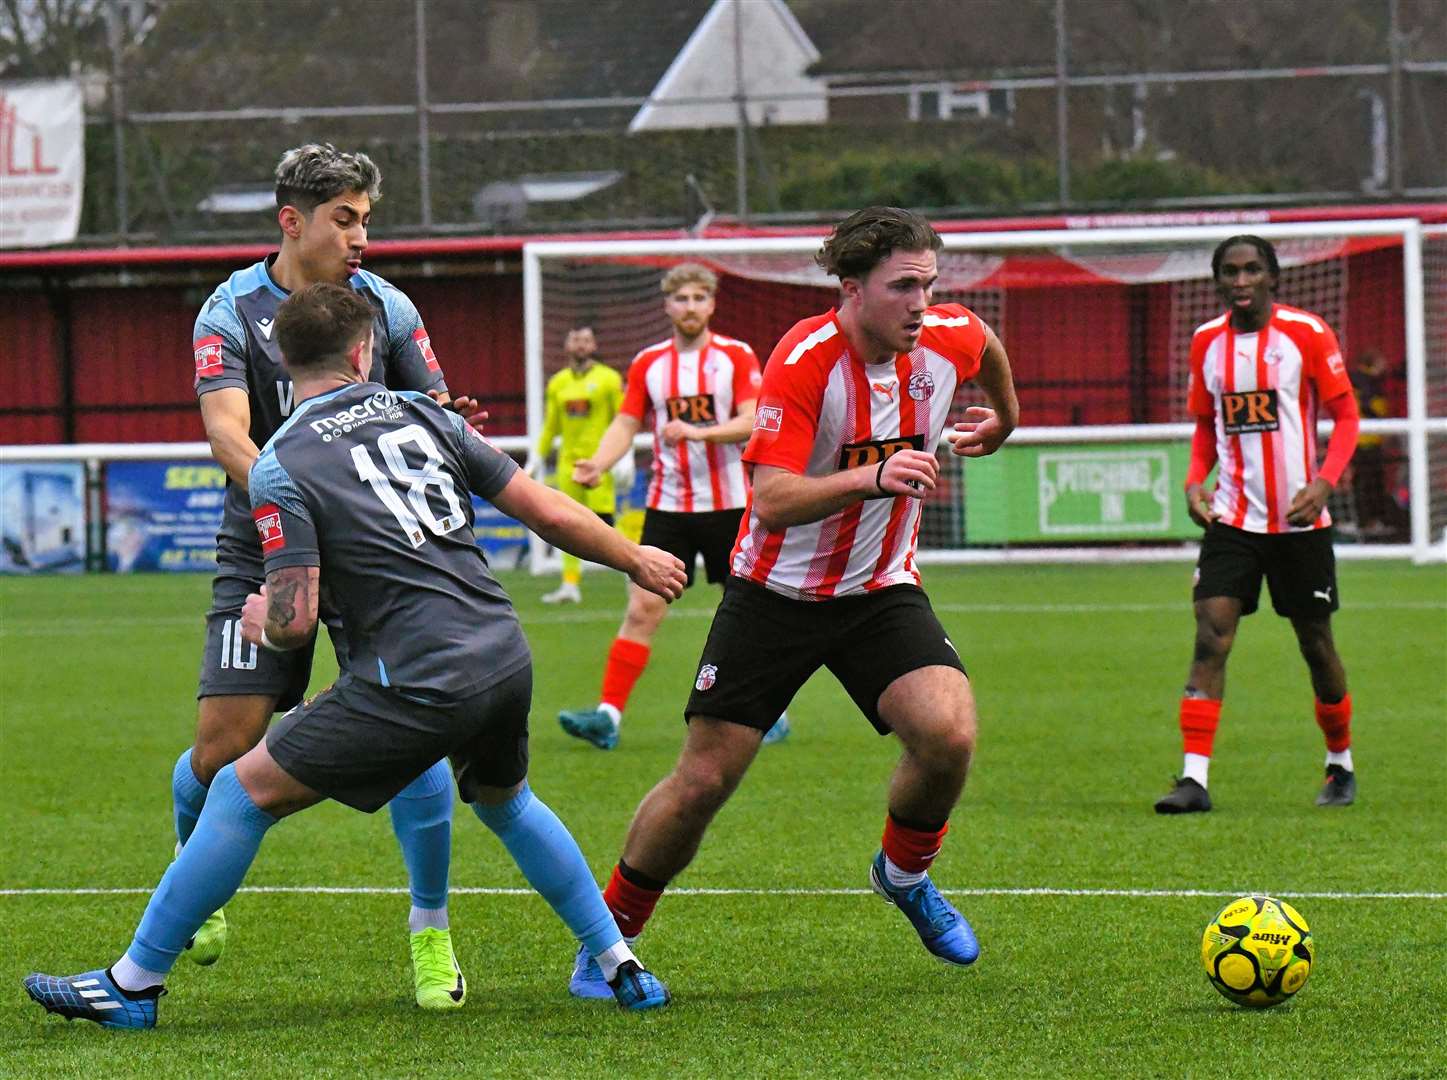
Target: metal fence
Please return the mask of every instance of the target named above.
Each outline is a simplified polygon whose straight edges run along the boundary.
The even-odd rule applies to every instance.
[[[899,203],[942,215],[1447,197],[1447,0],[1305,0],[1273,6],[1224,1],[1158,6],[1156,23],[1114,0],[960,0],[930,42],[904,26],[903,41],[948,56],[953,33],[965,58],[951,69],[910,65],[909,56],[875,59],[836,29],[841,17],[875,12],[874,34],[888,34],[877,13],[931,5],[880,5],[864,0],[789,0],[819,56],[800,72],[808,89],[782,92],[752,58],[761,48],[745,21],[776,0],[676,1],[674,34],[645,57],[649,29],[638,4],[577,0],[371,0],[352,9],[363,25],[350,29],[317,0],[220,5],[190,0],[94,0],[106,4],[109,70],[89,69],[84,242],[134,243],[267,237],[274,227],[268,178],[281,149],[323,139],[371,153],[387,177],[376,232],[385,235],[547,231],[635,227],[690,227],[720,217],[755,223],[817,220],[874,200]],[[735,75],[725,93],[664,92],[662,74],[706,19],[717,24],[718,69]],[[1275,12],[1279,24],[1255,67],[1239,61],[1250,48],[1179,40],[1240,21],[1257,8]],[[599,75],[579,94],[562,61],[589,47]],[[554,8],[591,28],[592,39],[554,35]],[[1000,56],[990,63],[965,46],[998,25]],[[279,51],[287,28],[310,38],[306,55]],[[821,114],[814,122],[787,122],[805,100]]]

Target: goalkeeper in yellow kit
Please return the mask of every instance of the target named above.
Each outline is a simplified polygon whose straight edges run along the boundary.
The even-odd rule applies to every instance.
[[[623,397],[623,382],[618,372],[595,359],[596,339],[592,328],[583,324],[567,331],[564,348],[570,363],[548,381],[545,397],[545,419],[536,449],[527,470],[536,476],[552,451],[555,438],[561,436],[554,486],[595,513],[612,525],[616,507],[614,475],[605,472],[597,486],[590,489],[571,481],[574,461],[591,456],[618,411]],[[576,556],[563,552],[562,557],[562,581],[558,589],[541,597],[545,604],[580,602],[581,562]]]

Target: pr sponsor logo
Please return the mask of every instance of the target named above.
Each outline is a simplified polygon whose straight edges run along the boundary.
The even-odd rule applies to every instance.
[[[925,437],[921,433],[887,440],[878,440],[847,444],[841,448],[838,469],[843,470],[866,465],[877,465],[904,450],[924,450]]]
[[[1277,390],[1272,389],[1225,393],[1221,397],[1224,434],[1233,435],[1277,431],[1279,426]]]
[[[667,398],[666,402],[669,420],[681,420],[687,423],[708,425],[718,423],[714,394],[700,394]]]

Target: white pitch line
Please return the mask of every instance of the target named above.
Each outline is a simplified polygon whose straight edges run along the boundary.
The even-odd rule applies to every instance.
[[[130,632],[136,629],[192,626],[200,629],[205,621],[198,615],[109,619],[98,622],[87,619],[9,619],[0,624],[0,637],[29,637],[64,636],[79,632],[88,634]],[[1035,604],[940,603],[933,604],[935,612],[955,614],[1033,615],[1062,615],[1122,613],[1133,614],[1190,611],[1189,600],[1169,603]],[[620,616],[617,609],[543,613],[519,612],[524,625],[563,625],[618,622]],[[1349,601],[1342,611],[1348,617],[1352,612],[1447,611],[1447,602],[1431,600],[1353,603]],[[669,615],[675,619],[712,619],[713,607],[675,608]]]
[[[940,891],[953,896],[1002,897],[1063,896],[1069,897],[1144,898],[1234,897],[1254,894],[1251,889],[1137,889],[1034,887],[946,888]],[[688,897],[779,896],[831,897],[873,896],[872,889],[852,888],[681,888],[668,890],[667,895]],[[1273,895],[1296,899],[1367,900],[1447,900],[1447,892],[1414,891],[1373,892],[1309,891],[1277,890]],[[254,886],[240,888],[240,893],[261,894],[342,895],[407,895],[409,890],[402,887],[342,886]],[[124,888],[0,888],[0,896],[24,897],[37,896],[149,895],[152,888],[130,887]],[[512,887],[452,887],[449,895],[536,896],[533,889]]]

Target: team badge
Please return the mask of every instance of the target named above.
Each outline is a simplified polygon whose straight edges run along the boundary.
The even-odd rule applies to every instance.
[[[265,504],[254,509],[253,516],[263,554],[268,554],[286,547],[279,509],[275,504]]]
[[[781,429],[783,410],[781,406],[766,405],[760,406],[756,409],[754,429],[778,433]]]
[[[1282,352],[1276,348],[1267,349],[1264,359],[1268,366],[1278,366],[1284,358]]]
[[[704,664],[699,671],[695,683],[696,691],[706,692],[715,685],[718,670],[715,664]]]
[[[440,365],[430,343],[430,338],[424,327],[420,326],[411,334],[416,343],[428,369],[435,372],[440,371]]]
[[[934,381],[928,371],[921,371],[912,375],[907,384],[907,392],[912,400],[921,401],[931,397],[934,391]]]
[[[223,339],[219,336],[208,336],[195,340],[194,345],[195,372],[197,378],[213,377],[223,375]]]

